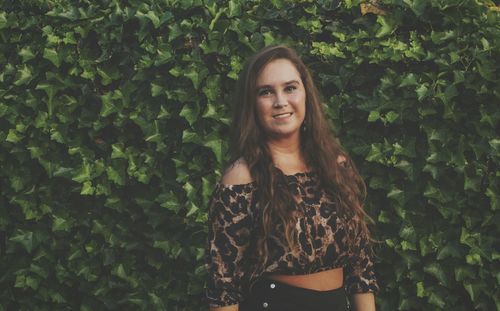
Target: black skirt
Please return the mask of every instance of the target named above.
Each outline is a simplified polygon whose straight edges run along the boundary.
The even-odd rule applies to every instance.
[[[345,311],[350,310],[347,296],[344,287],[332,290],[324,291],[320,291],[292,286],[274,280],[262,278],[255,283],[246,299],[240,303],[239,310],[242,311],[305,311],[309,310],[320,311]]]

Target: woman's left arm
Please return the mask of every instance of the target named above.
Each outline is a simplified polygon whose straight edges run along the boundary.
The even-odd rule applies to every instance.
[[[367,292],[369,293],[361,293],[353,294],[351,298],[351,301],[353,305],[353,310],[356,311],[375,311],[375,298],[373,293],[371,292]]]
[[[345,287],[350,299],[354,311],[375,311],[375,298],[374,294],[379,291],[379,286],[376,278],[374,266],[373,253],[370,243],[370,239],[365,232],[360,231],[357,234],[353,244],[353,250],[350,256],[348,263],[345,267],[344,274]]]

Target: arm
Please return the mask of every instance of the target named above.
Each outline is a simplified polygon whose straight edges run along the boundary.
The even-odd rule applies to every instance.
[[[211,308],[208,310],[213,311],[239,311],[239,309],[238,305],[232,305],[230,306],[223,307],[217,308]]]
[[[346,289],[350,299],[354,311],[375,311],[375,300],[374,293],[378,291],[379,287],[376,279],[372,255],[373,255],[369,239],[366,235],[359,231],[353,242],[354,250],[349,259],[345,272],[346,276],[345,283]]]
[[[205,292],[205,299],[211,311],[239,311],[239,302],[243,299],[242,284],[247,275],[245,265],[248,245],[251,239],[251,234],[253,226],[253,210],[252,206],[254,186],[246,180],[242,180],[242,174],[234,171],[235,166],[224,175],[222,182],[216,185],[208,210],[208,233],[205,254],[205,265],[208,271],[208,280]],[[228,178],[232,175],[227,173],[233,173],[233,178]]]
[[[366,292],[368,293],[363,293],[353,294],[351,298],[352,303],[354,308],[354,311],[375,311],[375,298],[373,293],[371,292]]]

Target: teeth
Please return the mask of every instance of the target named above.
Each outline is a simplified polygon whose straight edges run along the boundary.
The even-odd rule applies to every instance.
[[[285,114],[280,114],[273,117],[275,118],[284,118],[290,116],[291,116],[292,113],[283,113]]]

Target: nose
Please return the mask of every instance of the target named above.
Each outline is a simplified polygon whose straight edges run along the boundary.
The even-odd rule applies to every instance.
[[[276,108],[280,108],[287,105],[287,101],[286,98],[282,92],[277,92],[273,102],[273,107]]]

